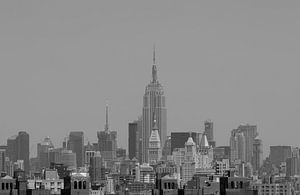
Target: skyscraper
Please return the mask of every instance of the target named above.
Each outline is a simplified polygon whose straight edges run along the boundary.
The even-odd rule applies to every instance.
[[[84,146],[84,133],[81,131],[71,131],[69,135],[68,145],[68,149],[72,151],[72,152],[76,154],[76,164],[78,167],[82,167],[84,164],[84,154],[83,150]]]
[[[252,159],[253,171],[255,171],[257,173],[260,167],[262,166],[263,162],[263,148],[262,141],[258,136],[254,139],[253,148],[253,161]]]
[[[208,142],[209,145],[213,147],[215,147],[216,144],[215,143],[214,139],[213,126],[213,122],[209,120],[206,120],[204,123],[205,130],[204,133],[206,135]]]
[[[142,162],[148,162],[147,155],[147,150],[149,146],[149,139],[151,131],[153,127],[154,116],[156,116],[157,124],[162,145],[164,145],[166,140],[167,130],[167,117],[166,102],[163,88],[161,84],[159,83],[157,73],[157,68],[155,58],[155,49],[153,55],[152,78],[151,82],[146,86],[145,93],[143,97],[143,111],[142,116],[143,114],[142,133],[142,140],[143,144],[142,145],[143,157]]]
[[[37,144],[37,156],[39,163],[39,168],[46,168],[50,167],[49,152],[50,150],[54,148],[54,147],[50,138],[51,137],[46,137],[43,141],[43,142]]]
[[[18,159],[16,160],[23,160],[24,162],[24,171],[27,173],[29,173],[30,169],[29,160],[29,135],[28,133],[24,131],[20,131],[18,134],[17,139],[17,154]]]
[[[278,167],[279,167],[282,162],[286,162],[287,158],[290,158],[292,155],[292,147],[290,146],[270,146],[270,156],[269,156],[271,164],[273,164]]]
[[[98,150],[95,154],[95,156],[91,157],[90,160],[89,172],[92,184],[100,184],[101,180],[104,180],[105,178],[105,174],[103,168],[103,164],[101,155],[99,151]]]
[[[237,161],[244,162],[245,162],[246,158],[246,143],[244,134],[236,129],[235,129],[231,131],[230,144],[230,159],[231,163],[236,163]]]
[[[115,131],[111,131],[109,130],[108,117],[108,106],[106,106],[106,120],[105,127],[104,131],[101,131],[97,132],[98,140],[98,144],[99,150],[104,161],[112,161],[116,159],[117,141],[117,132]]]
[[[245,161],[251,163],[252,165],[253,148],[254,139],[258,136],[257,127],[256,125],[251,125],[247,124],[245,125],[241,125],[238,127],[238,131],[243,133],[243,134],[245,138],[246,157]]]
[[[134,157],[138,159],[138,155],[139,139],[138,124],[135,120],[134,122],[128,124],[128,151],[129,159],[133,159]]]

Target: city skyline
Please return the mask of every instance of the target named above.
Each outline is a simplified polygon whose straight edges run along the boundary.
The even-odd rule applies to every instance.
[[[300,114],[298,99],[299,95],[298,58],[298,40],[299,28],[295,24],[299,14],[297,4],[275,2],[271,8],[265,5],[239,2],[235,8],[220,2],[222,8],[215,8],[213,3],[204,3],[184,4],[170,5],[163,3],[158,7],[150,3],[145,5],[138,4],[132,8],[125,4],[112,15],[101,8],[101,3],[93,5],[77,3],[72,5],[74,9],[67,13],[65,11],[69,5],[63,3],[58,7],[51,3],[38,3],[34,5],[38,9],[31,11],[30,5],[15,6],[13,2],[1,2],[0,22],[3,27],[0,38],[3,43],[0,47],[2,60],[0,78],[2,91],[0,116],[1,144],[6,143],[6,139],[21,130],[27,131],[30,135],[30,155],[35,155],[35,145],[49,135],[57,148],[70,131],[82,130],[91,142],[96,142],[96,131],[102,131],[105,123],[105,100],[110,100],[110,127],[118,132],[118,145],[127,149],[127,141],[119,138],[127,136],[128,123],[141,115],[144,87],[151,80],[152,44],[156,42],[159,79],[164,86],[167,99],[168,119],[168,135],[174,131],[204,131],[203,121],[210,119],[214,122],[214,135],[217,145],[229,145],[230,131],[242,123],[257,125],[260,137],[263,141],[265,155],[269,145],[291,145],[298,146],[298,128],[297,119]],[[274,138],[268,135],[274,132],[279,135]],[[211,17],[202,18],[201,12]],[[223,9],[228,10],[222,19]],[[277,29],[278,23],[285,28]],[[58,14],[53,18],[50,12]],[[179,24],[185,28],[176,28]],[[135,14],[142,17],[140,21]],[[219,10],[214,14],[213,9]],[[104,23],[106,17],[109,22]],[[248,21],[247,25],[242,22]],[[252,14],[255,10],[256,16]]]

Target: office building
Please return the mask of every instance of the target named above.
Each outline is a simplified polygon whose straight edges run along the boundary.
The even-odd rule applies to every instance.
[[[72,152],[76,154],[76,165],[79,167],[83,167],[84,163],[84,156],[83,152],[84,148],[84,133],[81,131],[72,131],[71,133],[70,131],[69,138],[67,148],[72,151]]]
[[[90,163],[89,170],[90,180],[92,185],[95,184],[100,184],[102,180],[103,182],[105,179],[105,175],[103,167],[103,160],[99,151],[97,151],[94,156],[90,158]]]
[[[171,153],[173,152],[175,148],[185,148],[185,143],[191,135],[192,138],[195,143],[196,146],[200,144],[200,133],[194,132],[171,132]]]
[[[213,124],[213,122],[209,120],[208,120],[204,122],[204,129],[205,127],[204,133],[207,137],[209,145],[213,147],[213,149],[216,145],[215,141],[214,140]]]
[[[98,144],[99,150],[104,161],[112,161],[116,159],[117,141],[117,132],[115,131],[110,131],[108,121],[108,106],[106,106],[106,121],[104,131],[101,131],[97,132],[98,140]]]
[[[151,82],[146,86],[145,93],[143,97],[142,126],[142,145],[143,157],[142,162],[148,162],[147,156],[147,152],[149,145],[149,140],[150,134],[153,128],[154,115],[156,117],[158,129],[159,129],[159,134],[161,143],[165,143],[167,135],[167,117],[166,100],[163,88],[161,84],[159,83],[157,73],[157,68],[155,58],[155,49],[153,55],[152,78]]]
[[[246,144],[245,137],[243,133],[236,129],[235,129],[231,131],[230,144],[230,160],[231,164],[234,164],[247,161],[246,160]]]
[[[30,168],[29,161],[29,134],[24,131],[20,131],[19,133],[18,131],[18,135],[8,138],[7,143],[7,156],[8,156],[10,161],[13,163],[17,162],[17,160],[23,160],[24,162],[24,169],[26,173],[29,173]]]
[[[76,153],[72,152],[72,150],[62,150],[61,153],[61,163],[66,166],[67,166],[68,170],[76,170],[77,166]]]
[[[48,168],[50,166],[49,151],[53,149],[54,147],[52,142],[50,138],[51,137],[46,137],[43,141],[43,142],[37,144],[37,153],[38,167],[39,169],[44,168]]]
[[[282,162],[286,162],[286,159],[291,157],[292,153],[292,147],[290,146],[270,146],[270,154],[269,158],[271,163],[272,164],[278,167],[279,167]]]
[[[258,136],[257,127],[256,125],[251,125],[247,124],[245,125],[240,125],[237,129],[237,131],[243,133],[243,134],[245,138],[245,148],[246,152],[245,161],[251,163],[252,163],[253,151],[253,147],[254,139]]]
[[[262,141],[258,136],[254,139],[253,146],[253,158],[252,162],[253,170],[255,173],[259,173],[258,172],[263,163],[263,148]]]
[[[136,121],[133,122],[128,124],[128,151],[129,159],[133,159],[134,158],[138,159],[139,151],[139,137],[138,122]]]

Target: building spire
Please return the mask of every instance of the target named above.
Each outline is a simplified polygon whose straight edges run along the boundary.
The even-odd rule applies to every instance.
[[[105,130],[106,132],[109,131],[108,117],[108,104],[106,101],[106,117]]]
[[[155,54],[155,43],[153,46],[153,65],[157,64],[156,63]]]
[[[156,82],[157,80],[157,70],[156,63],[155,48],[155,44],[153,47],[153,59],[152,74],[152,82]]]

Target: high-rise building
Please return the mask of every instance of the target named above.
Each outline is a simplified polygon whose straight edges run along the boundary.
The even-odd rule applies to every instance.
[[[212,145],[213,149],[216,145],[216,144],[214,140],[213,124],[213,122],[209,120],[207,120],[204,122],[204,126],[205,128],[204,133],[207,137],[208,142],[211,147]]]
[[[7,140],[7,156],[8,156],[10,161],[12,162],[16,162],[18,158],[18,148],[17,139],[17,135],[16,135],[9,137]]]
[[[164,144],[166,140],[167,132],[167,116],[166,101],[163,88],[161,84],[159,83],[157,75],[157,68],[155,58],[155,49],[153,55],[152,78],[151,82],[146,86],[145,93],[143,97],[143,108],[142,117],[143,115],[142,124],[142,140],[143,144],[142,145],[143,157],[142,162],[148,162],[147,155],[147,150],[149,146],[149,139],[151,131],[153,127],[154,116],[156,116],[157,124],[159,131],[159,135],[162,143]]]
[[[74,152],[71,151],[73,150],[65,150],[65,149],[61,151],[61,163],[66,166],[70,170],[76,170],[77,167],[76,162],[77,164],[76,160],[77,162],[76,153]]]
[[[29,173],[30,169],[29,158],[29,135],[28,133],[24,131],[20,131],[19,133],[18,131],[18,135],[8,138],[7,143],[7,147],[6,154],[10,161],[13,163],[17,162],[19,160],[23,160],[24,166],[24,171],[27,173]]]
[[[133,122],[128,124],[128,151],[129,159],[133,159],[134,158],[138,159],[138,157],[139,151],[138,153],[139,145],[139,139],[138,122],[136,121]]]
[[[117,141],[117,132],[115,131],[111,131],[109,130],[108,117],[108,106],[106,106],[106,120],[105,127],[104,131],[99,131],[97,132],[98,140],[98,144],[99,150],[104,161],[112,161],[116,159]]]
[[[69,135],[68,145],[68,149],[72,151],[72,152],[76,154],[76,163],[78,167],[82,167],[84,164],[84,155],[83,151],[84,147],[84,133],[81,131],[71,131]]]
[[[53,144],[50,138],[51,137],[46,137],[43,141],[43,142],[37,144],[37,151],[38,167],[41,168],[46,168],[50,167],[49,152],[50,150],[54,148]]]
[[[102,160],[103,160],[99,151],[97,151],[94,156],[90,158],[90,162],[89,171],[91,182],[93,184],[100,184],[102,180],[105,180],[105,173],[103,173],[103,164]]]
[[[17,148],[18,156],[17,154],[18,159],[16,160],[23,160],[24,162],[24,171],[27,173],[29,173],[30,169],[29,160],[29,135],[28,133],[24,131],[20,131],[18,134],[17,139]]]
[[[91,158],[95,156],[96,152],[97,151],[93,151],[91,150],[89,151],[85,151],[85,165],[88,166],[90,165],[90,162]]]
[[[286,162],[287,158],[290,158],[292,153],[292,147],[290,146],[270,146],[270,154],[269,158],[272,165],[273,164],[278,167],[279,167],[282,162]]]
[[[3,172],[5,172],[6,168],[5,170],[5,150],[4,149],[0,149],[0,173]]]
[[[246,143],[244,134],[236,129],[235,129],[231,131],[230,144],[230,162],[232,163],[236,163],[245,162],[246,158]]]
[[[161,159],[162,155],[161,143],[160,140],[159,131],[156,120],[154,118],[154,124],[153,129],[151,133],[151,135],[149,139],[148,155],[147,159],[148,159],[150,165],[154,165],[158,163]]]
[[[188,139],[191,136],[194,141],[196,146],[200,144],[200,133],[194,132],[188,133],[190,132],[171,132],[171,153],[173,152],[175,148],[185,148],[185,143]]]
[[[252,163],[253,149],[253,145],[254,139],[258,136],[257,127],[256,125],[251,125],[247,124],[245,125],[241,125],[238,127],[238,131],[242,133],[244,133],[243,134],[245,138],[245,143],[246,157],[245,161],[251,163]]]
[[[263,162],[263,148],[262,141],[258,136],[254,139],[253,146],[253,159],[252,161],[253,171],[257,173],[261,166],[262,166]]]

